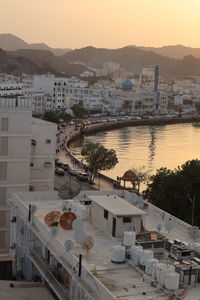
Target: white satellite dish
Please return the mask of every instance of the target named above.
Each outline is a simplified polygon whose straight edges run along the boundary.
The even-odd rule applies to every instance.
[[[59,230],[60,229],[56,226],[52,226],[51,225],[50,230],[52,237],[55,237],[57,234]]]
[[[192,238],[195,238],[199,237],[199,232],[200,234],[199,229],[197,226],[193,226],[189,229],[189,233]]]
[[[73,226],[72,224],[74,231],[74,238],[76,242],[81,244],[86,236],[86,233],[84,231],[84,225],[82,220],[78,218],[75,221],[74,219]]]
[[[64,243],[65,251],[67,252],[73,249],[74,245],[73,241],[69,240],[68,240]]]
[[[162,229],[162,224],[157,224],[156,227],[156,231],[160,233]]]
[[[164,227],[169,233],[174,227],[174,222],[170,217],[169,220],[165,221],[164,223]]]

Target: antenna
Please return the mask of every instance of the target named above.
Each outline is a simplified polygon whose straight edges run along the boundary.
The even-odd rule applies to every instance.
[[[77,218],[73,223],[74,235],[74,239],[76,242],[77,243],[82,244],[82,243],[86,236],[86,233],[84,231],[84,225],[81,219]]]
[[[174,223],[172,219],[170,217],[169,220],[165,221],[164,223],[164,227],[169,233],[174,227]]]
[[[157,224],[156,227],[156,231],[160,233],[162,229],[162,224]]]
[[[50,232],[51,232],[52,237],[55,237],[59,231],[59,228],[56,226],[51,226]]]
[[[65,230],[72,230],[72,224],[75,219],[76,219],[76,215],[74,213],[70,212],[65,212],[60,218],[59,222],[61,227]]]
[[[88,250],[91,250],[94,246],[94,241],[92,237],[90,236],[86,236],[82,243],[82,248],[88,252],[90,251]]]
[[[73,241],[69,240],[67,240],[64,244],[65,251],[68,252],[73,249],[74,245]]]
[[[59,220],[61,215],[60,211],[52,211],[46,215],[44,219],[45,224],[48,226],[53,226],[58,225]]]
[[[194,238],[194,239],[199,237],[199,232],[200,234],[199,229],[197,226],[193,226],[189,229],[189,233],[192,238]]]

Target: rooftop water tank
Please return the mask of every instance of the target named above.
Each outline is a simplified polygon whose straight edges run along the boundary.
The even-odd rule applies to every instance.
[[[143,247],[141,246],[133,246],[131,249],[131,258],[134,264],[137,265],[139,264],[140,256],[140,252],[144,251],[143,250]]]
[[[165,282],[165,288],[169,290],[178,290],[179,288],[179,274],[175,272],[171,273],[170,273],[166,275]]]
[[[151,276],[153,272],[153,268],[154,264],[157,264],[158,262],[158,260],[156,259],[152,259],[154,258],[147,260],[146,263],[145,270],[146,274],[150,275]]]
[[[123,246],[113,246],[112,249],[112,257],[111,261],[114,263],[121,263],[125,262],[125,252],[126,248]]]
[[[87,220],[89,216],[89,211],[87,207],[83,205],[79,204],[77,204],[76,207],[76,215],[82,220]]]
[[[153,265],[153,269],[152,276],[154,280],[158,281],[158,278],[159,268],[161,268],[162,263],[156,263]]]
[[[135,246],[136,233],[131,231],[126,231],[125,233],[124,231],[124,236],[123,245],[129,247],[133,246],[134,244]]]
[[[160,273],[160,277],[159,280],[160,284],[164,286],[165,284],[165,279],[168,274],[171,273],[175,272],[175,266],[171,265],[163,265],[163,267]]]

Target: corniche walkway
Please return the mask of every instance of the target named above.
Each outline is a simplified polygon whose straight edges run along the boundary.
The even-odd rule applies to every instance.
[[[85,128],[85,133],[86,135],[91,133],[113,129],[117,129],[118,128],[127,126],[154,125],[161,125],[181,123],[190,123],[195,121],[199,121],[199,117],[187,116],[181,118],[177,117],[172,119],[170,118],[150,119],[132,120],[128,120],[116,122],[110,122],[102,124],[102,123],[98,124],[94,124],[90,125]],[[79,166],[82,164],[77,160],[69,150],[67,146],[70,141],[75,139],[79,137],[80,131],[75,129],[73,125],[68,125],[64,131],[58,136],[57,141],[57,149],[59,149],[59,152],[57,152],[57,157],[61,162],[69,164],[70,167],[80,172],[85,172]],[[96,189],[105,190],[111,190],[114,188],[113,183],[117,183],[116,181],[101,174],[96,177],[94,184],[92,187]]]
[[[59,160],[59,161],[63,163],[67,163],[70,167],[70,168],[75,169],[79,172],[83,172],[85,171],[81,168],[79,166],[72,157],[72,154],[66,150],[66,146],[65,144],[68,137],[75,132],[75,129],[73,125],[70,125],[66,127],[65,131],[58,136],[57,147],[58,150],[59,148],[59,152],[57,152],[57,156],[56,156]],[[113,188],[113,182],[110,181],[98,176],[95,179],[94,185],[92,185],[92,188],[100,190],[112,190]],[[57,177],[59,176],[56,176],[55,184],[56,188],[62,184],[64,184],[65,180],[63,177],[59,179]]]

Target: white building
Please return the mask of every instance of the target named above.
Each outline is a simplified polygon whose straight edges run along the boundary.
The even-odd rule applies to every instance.
[[[161,300],[172,297],[174,288],[176,295],[183,292],[181,285],[179,291],[179,275],[174,271],[173,264],[167,257],[167,265],[171,264],[171,271],[176,281],[174,286],[174,280],[166,287],[151,275],[146,273],[142,268],[133,262],[133,258],[128,257],[124,252],[115,258],[121,260],[121,255],[125,257],[120,263],[113,264],[113,253],[115,249],[122,249],[124,244],[123,231],[130,231],[136,223],[139,231],[140,222],[150,230],[155,230],[156,224],[161,224],[170,218],[174,225],[173,231],[169,232],[162,228],[162,233],[171,240],[178,239],[191,245],[193,241],[189,235],[189,225],[147,202],[144,208],[144,201],[135,194],[120,190],[110,191],[83,191],[72,200],[61,200],[56,192],[14,193],[9,203],[12,212],[11,247],[11,252],[16,262],[15,274],[17,279],[24,278],[29,281],[43,281],[58,299],[81,300],[104,300],[139,299],[143,300],[154,298]],[[198,299],[200,291],[200,284],[192,279],[192,283],[197,286],[188,288],[188,282],[183,288],[187,290],[185,300]],[[119,234],[119,238],[113,237],[108,224],[112,225],[114,217],[121,218],[129,218],[126,223],[116,221],[116,230]],[[57,226],[50,226],[56,219],[51,218],[55,213],[59,216],[68,213],[64,222]],[[138,264],[142,264],[141,260],[145,251],[140,249],[141,253]],[[149,237],[152,244],[155,239],[158,233]],[[76,220],[72,220],[73,214],[77,215]],[[200,243],[200,236],[194,242]],[[134,245],[135,241],[133,239],[130,244]],[[116,207],[112,205],[116,199]],[[73,227],[65,227],[65,223]],[[109,193],[110,202],[107,202]],[[184,268],[188,267],[185,262]],[[147,253],[152,255],[151,251]]]
[[[1,95],[0,100],[0,252],[6,251],[9,247],[9,237],[10,215],[10,211],[6,201],[11,197],[12,192],[27,191],[33,186],[36,190],[46,189],[53,190],[54,169],[56,130],[56,125],[36,119],[32,119],[32,104],[30,99],[23,96],[21,85],[11,86],[6,85],[0,92]],[[31,146],[33,139],[37,145]]]

